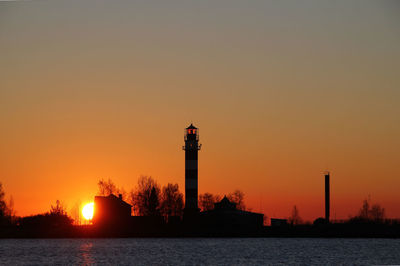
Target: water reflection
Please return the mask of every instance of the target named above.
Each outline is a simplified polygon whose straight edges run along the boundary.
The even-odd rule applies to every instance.
[[[290,238],[286,239],[274,238],[228,238],[214,238],[144,239],[137,238],[125,239],[113,239],[0,239],[0,265],[100,265],[193,265],[197,264],[214,265],[263,265],[267,264],[322,265],[399,265],[400,259],[400,239],[324,239]]]
[[[86,241],[80,245],[80,254],[82,265],[90,265],[94,264],[94,257],[92,251],[93,253],[92,247],[93,249],[93,242],[90,240],[88,240]]]

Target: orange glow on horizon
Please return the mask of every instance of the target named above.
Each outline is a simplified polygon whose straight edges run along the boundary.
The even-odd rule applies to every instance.
[[[244,192],[246,206],[271,218],[284,218],[290,216],[292,208],[296,204],[303,220],[311,221],[324,215],[324,170],[331,170],[331,219],[346,219],[350,215],[356,215],[364,199],[371,195],[372,202],[382,204],[389,218],[400,218],[400,181],[398,169],[400,154],[400,78],[399,71],[400,23],[397,10],[374,1],[359,4],[349,1],[318,1],[312,4],[293,0],[290,5],[282,1],[235,1],[217,8],[212,5],[171,3],[167,5],[156,5],[144,1],[139,6],[133,1],[127,1],[123,7],[106,1],[100,5],[93,5],[88,0],[72,6],[58,1],[47,1],[41,5],[27,1],[23,4],[10,2],[1,10],[0,31],[0,181],[3,185],[7,203],[12,195],[17,217],[46,213],[57,199],[65,203],[66,210],[77,221],[81,220],[83,203],[93,202],[99,179],[110,179],[119,187],[128,192],[135,188],[140,175],[152,176],[160,186],[177,182],[181,193],[185,193],[185,166],[183,146],[185,134],[197,134],[202,147],[198,155],[198,194],[207,192],[224,197],[238,188]],[[186,129],[192,123],[197,129]]]

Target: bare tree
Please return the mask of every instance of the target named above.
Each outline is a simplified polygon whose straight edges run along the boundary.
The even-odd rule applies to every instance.
[[[16,216],[16,213],[14,207],[14,202],[13,197],[14,196],[10,195],[9,202],[7,207],[7,211],[6,215],[7,215],[11,223],[14,223],[16,219],[15,220]]]
[[[108,196],[112,194],[116,195],[117,197],[120,193],[121,194],[123,199],[126,199],[127,194],[124,188],[122,186],[121,188],[117,187],[113,181],[109,178],[108,180],[100,179],[98,183],[98,193],[96,193],[100,196]]]
[[[13,223],[15,222],[15,218],[14,201],[12,195],[10,195],[8,203],[8,205],[5,198],[5,192],[3,188],[1,181],[0,183],[0,222]]]
[[[162,188],[161,201],[160,207],[161,213],[165,218],[167,221],[170,216],[182,216],[183,214],[183,205],[184,207],[183,198],[183,194],[179,192],[179,188],[178,184],[172,184],[168,183],[167,185]]]
[[[359,218],[368,220],[369,218],[370,201],[369,199],[365,199],[363,202],[363,204],[359,211],[359,215],[358,216]]]
[[[236,205],[237,209],[241,210],[245,210],[246,208],[244,202],[244,193],[240,190],[238,189],[231,193],[227,196],[230,201],[236,203]]]
[[[136,190],[131,192],[131,202],[133,206],[136,213],[141,216],[160,216],[160,188],[156,181],[151,177],[145,176],[141,176],[138,180],[138,184]]]
[[[385,209],[378,204],[373,204],[370,211],[370,216],[372,220],[376,222],[380,222],[384,220],[385,218]]]
[[[219,201],[220,201],[220,196],[211,194],[212,193],[205,192],[207,193],[201,194],[199,196],[199,206],[202,211],[208,211],[214,209],[214,204]]]
[[[77,201],[74,206],[71,208],[70,212],[73,219],[75,225],[81,225],[82,219],[81,205],[82,205],[80,201]]]
[[[5,201],[5,194],[2,183],[0,181],[0,219],[5,217],[6,215],[7,209],[7,205]]]
[[[289,223],[292,225],[297,225],[302,223],[302,220],[299,214],[299,213],[298,209],[296,205],[293,206],[295,207],[293,207],[291,216],[289,218]]]
[[[107,196],[111,194],[117,194],[118,190],[116,186],[113,181],[109,178],[108,180],[101,179],[98,183],[98,195],[101,196]]]
[[[371,207],[371,201],[370,196],[369,198],[364,200],[363,203],[362,207],[360,208],[358,216],[354,217],[363,220],[369,221],[380,222],[384,220],[385,216],[385,209],[378,204],[373,204]]]
[[[55,215],[59,215],[66,216],[67,214],[66,209],[62,203],[58,200],[56,200],[56,204],[55,205],[51,205],[50,212],[50,214]]]
[[[133,189],[132,189],[129,194],[128,202],[132,205],[132,214],[135,215],[139,215],[139,211],[138,202],[139,200],[137,199],[138,195],[138,193]]]

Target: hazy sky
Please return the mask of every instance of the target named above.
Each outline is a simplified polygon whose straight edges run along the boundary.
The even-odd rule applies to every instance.
[[[0,177],[8,196],[13,195],[17,215],[27,215],[46,211],[59,198],[70,208],[79,201],[88,202],[96,194],[98,178],[110,178],[128,191],[135,186],[139,175],[152,175],[162,185],[170,182],[177,183],[184,192],[184,172],[183,129],[192,122],[200,128],[200,142],[204,145],[199,154],[199,193],[210,192],[225,195],[237,188],[245,192],[247,205],[255,211],[262,211],[270,217],[287,217],[296,203],[303,218],[311,220],[324,215],[323,170],[331,170],[332,218],[344,218],[356,213],[367,195],[385,207],[388,216],[400,218],[400,104],[400,4],[396,1],[229,1],[73,1],[1,2],[0,7]]]

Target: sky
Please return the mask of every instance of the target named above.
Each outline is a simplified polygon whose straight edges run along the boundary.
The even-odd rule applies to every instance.
[[[0,180],[8,197],[12,195],[17,215],[28,215],[46,212],[58,198],[70,209],[79,202],[90,202],[96,193],[98,180],[111,178],[116,184],[128,191],[135,187],[140,175],[153,176],[160,184],[177,183],[184,193],[184,128],[191,123],[200,128],[199,177],[199,193],[207,192],[224,195],[238,189],[244,191],[247,207],[271,217],[286,218],[296,204],[302,218],[310,221],[324,215],[324,171],[331,171],[331,218],[344,219],[356,214],[364,199],[368,198],[384,207],[388,217],[400,218],[400,176],[398,168],[400,152],[400,5],[397,1],[308,1],[219,1],[56,1],[0,2]]]

